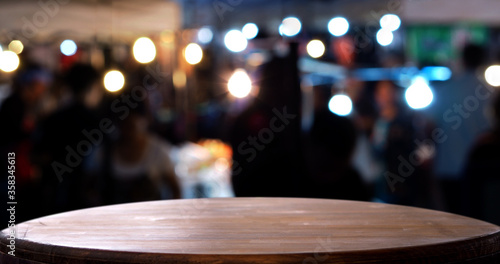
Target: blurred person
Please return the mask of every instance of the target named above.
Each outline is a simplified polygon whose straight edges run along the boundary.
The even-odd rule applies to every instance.
[[[102,133],[102,138],[93,140],[89,138],[90,131],[99,130],[99,123],[102,118],[98,108],[103,95],[103,88],[101,84],[101,74],[90,65],[77,63],[72,66],[65,72],[64,81],[69,89],[70,97],[66,104],[47,117],[40,127],[36,150],[38,162],[42,172],[44,214],[48,214],[78,209],[99,205],[97,196],[99,192],[95,190],[98,175],[90,175],[89,170],[94,165],[95,158],[103,148],[103,144],[107,143],[106,134]]]
[[[493,106],[495,121],[493,129],[481,135],[471,149],[469,153],[464,175],[466,200],[465,199],[466,209],[466,214],[472,217],[500,225],[500,138],[500,96],[498,93]]]
[[[38,174],[32,160],[33,139],[35,128],[40,119],[40,115],[39,111],[41,107],[42,98],[51,82],[52,76],[47,70],[36,64],[26,63],[26,66],[20,68],[14,77],[12,88],[13,92],[3,103],[0,108],[0,122],[3,126],[0,130],[0,152],[4,158],[11,152],[15,154],[16,197],[19,202],[19,208],[16,218],[20,221],[28,220],[38,215]]]
[[[374,156],[382,169],[382,173],[375,182],[375,198],[387,203],[425,207],[432,207],[431,194],[432,188],[431,176],[427,166],[425,166],[426,160],[422,158],[420,166],[414,166],[409,162],[411,153],[423,153],[417,149],[423,146],[417,146],[414,142],[419,132],[415,126],[415,122],[418,118],[403,104],[401,92],[400,88],[390,81],[380,81],[375,88],[375,99],[378,109],[378,117],[375,122],[371,137],[371,143],[373,148]]]
[[[434,170],[440,184],[445,200],[447,210],[454,213],[462,213],[462,202],[461,186],[463,182],[463,174],[468,154],[476,138],[491,127],[490,123],[485,113],[487,108],[491,103],[491,92],[478,78],[479,74],[479,67],[483,64],[485,57],[485,50],[480,46],[472,44],[466,44],[462,52],[462,62],[464,66],[464,71],[455,75],[448,81],[435,85],[435,102],[430,109],[437,127],[443,129],[446,140],[437,145]]]
[[[374,159],[371,149],[370,138],[375,121],[377,117],[377,113],[375,104],[374,95],[375,86],[376,82],[363,82],[361,83],[355,84],[360,90],[358,96],[352,98],[353,102],[353,112],[351,116],[357,131],[358,136],[356,142],[356,147],[353,156],[353,166],[358,170],[362,177],[364,182],[371,186],[380,174],[381,169],[378,164]],[[347,88],[349,90],[351,86],[348,81]]]
[[[351,98],[353,102],[353,118],[356,126],[359,131],[362,135],[370,135],[372,131],[374,124],[376,117],[377,119],[376,108],[376,104],[374,98],[375,82],[363,82],[356,80],[351,80],[346,86],[349,91],[353,85],[359,90],[357,96]],[[354,84],[351,82],[355,82]]]
[[[266,197],[294,197],[298,195],[298,181],[303,173],[301,161],[300,140],[300,93],[299,76],[297,66],[297,44],[291,43],[290,52],[286,57],[275,57],[270,61],[262,66],[259,93],[251,105],[236,118],[231,129],[229,141],[233,150],[232,184],[235,195],[241,197],[257,196]]]
[[[329,87],[318,86],[314,91],[315,95],[315,103],[314,120],[312,126],[309,131],[305,136],[303,148],[303,154],[306,166],[306,176],[302,185],[303,193],[304,197],[357,200],[368,201],[372,196],[357,170],[352,166],[352,158],[357,136],[357,132],[353,123],[350,119],[331,113],[327,106],[331,95]]]
[[[30,141],[40,116],[38,111],[41,104],[41,100],[51,80],[50,73],[38,65],[29,65],[20,69],[14,78],[12,94],[4,101],[0,108],[0,120],[5,128],[0,131],[0,145],[3,149],[7,149],[11,151],[22,149],[23,154],[27,150],[26,142]],[[20,167],[18,172],[19,180],[21,180],[25,177],[30,178],[32,174],[30,167]]]
[[[111,152],[110,166],[109,170],[111,176],[108,180],[107,188],[104,190],[108,195],[108,202],[112,204],[164,199],[177,199],[181,197],[180,186],[174,171],[174,166],[169,156],[170,146],[167,142],[154,135],[148,131],[149,124],[146,104],[142,102],[136,102],[137,106],[130,109],[129,115],[122,120],[118,120],[119,135],[117,140],[113,145]]]

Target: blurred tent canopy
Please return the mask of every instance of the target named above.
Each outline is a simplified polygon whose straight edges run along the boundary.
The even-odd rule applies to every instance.
[[[460,22],[479,23],[491,25],[500,25],[500,17],[497,13],[500,8],[500,1],[494,0],[385,0],[288,0],[274,1],[256,0],[89,0],[0,0],[0,41],[7,39],[16,39],[15,35],[30,39],[40,39],[55,38],[63,36],[77,40],[91,37],[105,40],[111,37],[127,41],[138,36],[159,33],[165,30],[176,30],[182,28],[194,28],[206,25],[212,25],[222,28],[227,28],[252,21],[265,21],[265,27],[276,28],[284,16],[293,15],[299,17],[307,26],[317,30],[324,30],[325,25],[333,15],[342,15],[350,21],[369,27],[377,27],[379,16],[388,13],[397,13],[406,24],[446,24]]]
[[[106,40],[112,37],[126,41],[134,39],[140,34],[144,35],[160,33],[165,30],[175,30],[180,28],[182,18],[180,8],[176,1],[158,0],[148,0],[144,1],[128,0],[113,1],[109,0],[18,0],[14,1],[8,0],[0,0],[0,41],[8,39],[40,40],[63,37],[78,40],[86,40],[92,38]]]

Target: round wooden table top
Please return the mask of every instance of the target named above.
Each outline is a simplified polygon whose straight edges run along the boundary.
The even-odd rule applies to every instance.
[[[335,200],[283,198],[218,198],[213,199],[174,200],[115,205],[75,211],[35,219],[17,225],[17,237],[15,244],[15,263],[462,263],[500,263],[500,227],[481,221],[457,215],[429,210],[384,204]],[[9,263],[14,260],[9,254],[8,228],[0,233],[0,263]]]

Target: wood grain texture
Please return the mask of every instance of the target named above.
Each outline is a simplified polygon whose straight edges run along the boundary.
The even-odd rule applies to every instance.
[[[335,200],[282,198],[219,198],[213,199],[174,200],[117,205],[74,211],[31,220],[17,225],[16,260],[24,263],[500,263],[500,227],[474,219],[441,212],[393,205]],[[14,260],[7,255],[8,229],[0,232],[0,263],[9,263]]]

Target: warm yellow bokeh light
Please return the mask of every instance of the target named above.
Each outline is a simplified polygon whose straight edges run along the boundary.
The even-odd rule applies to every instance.
[[[24,46],[20,40],[12,40],[8,46],[9,50],[13,51],[14,53],[19,54],[23,51],[24,47]]]
[[[185,72],[181,70],[175,70],[173,74],[173,83],[175,88],[180,89],[185,87],[187,82],[187,78]]]
[[[197,44],[195,43],[191,43],[185,48],[184,55],[186,60],[189,64],[193,65],[197,64],[202,60],[203,56],[203,51],[201,47]]]
[[[116,70],[112,70],[112,71],[107,72],[104,78],[104,85],[105,89],[111,92],[115,92],[121,90],[125,84],[125,80],[124,76],[121,72]]]
[[[173,31],[169,30],[166,30],[160,33],[160,40],[164,43],[169,44],[174,42],[175,40],[175,33]]]
[[[237,69],[230,78],[228,82],[228,89],[230,93],[234,96],[238,98],[243,98],[249,95],[251,91],[252,85],[252,83],[250,78],[247,73],[244,69]]]
[[[156,49],[154,44],[152,40],[146,37],[141,37],[135,41],[133,48],[133,53],[134,57],[138,62],[143,63],[148,63],[154,60],[156,56]]]
[[[263,53],[257,52],[249,55],[247,61],[248,65],[252,66],[253,67],[257,67],[261,65],[266,61],[266,57]]]
[[[313,58],[318,58],[324,55],[326,49],[325,46],[322,41],[318,40],[313,40],[309,42],[307,46],[307,53]]]
[[[16,70],[19,66],[20,62],[19,58],[15,52],[11,51],[2,51],[4,52],[0,52],[0,70],[4,71],[5,72],[11,72]]]

